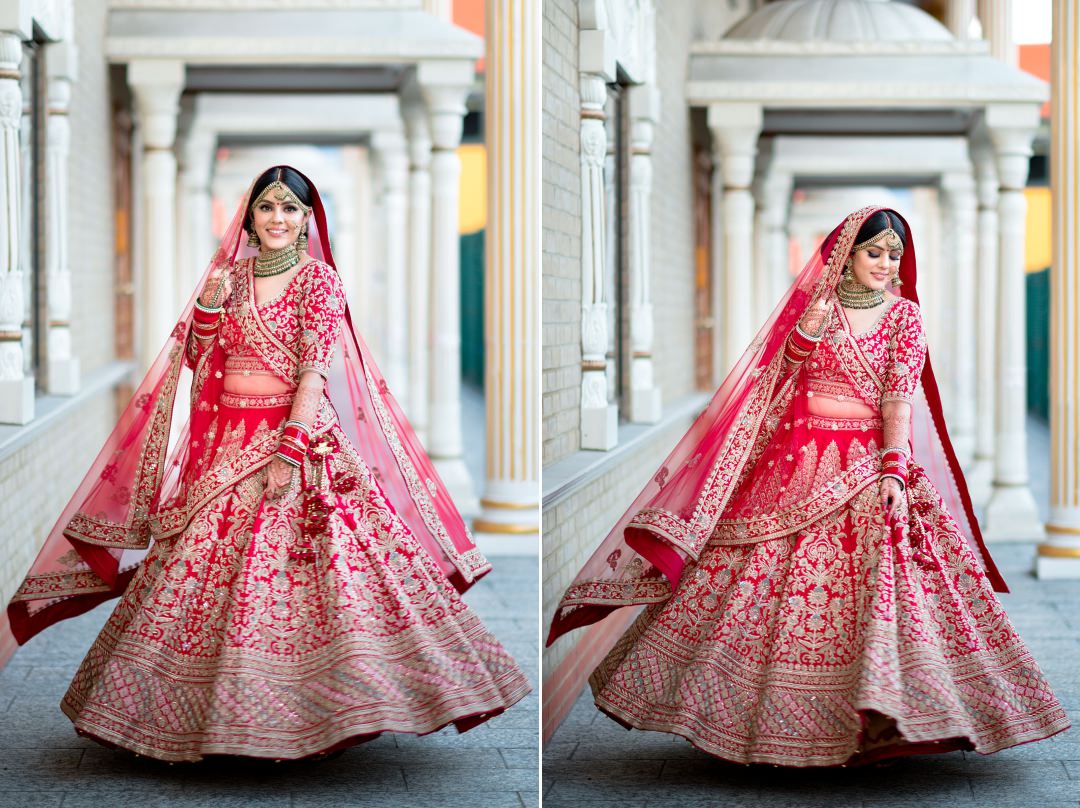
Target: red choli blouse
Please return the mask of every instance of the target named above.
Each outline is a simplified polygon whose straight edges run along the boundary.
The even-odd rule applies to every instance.
[[[226,302],[217,339],[225,354],[227,370],[267,370],[290,384],[297,384],[302,373],[310,369],[327,377],[345,310],[345,296],[339,276],[333,267],[316,259],[310,260],[291,278],[284,289],[272,299],[256,305],[251,273],[254,257],[239,262],[232,267],[232,292]]]
[[[905,298],[897,298],[870,329],[850,336],[870,367],[884,385],[877,406],[892,400],[912,402],[926,357],[927,346],[920,309],[916,303]],[[846,321],[834,323],[806,362],[807,380],[809,391],[852,400],[863,400],[851,382],[846,360],[837,347],[838,341],[849,333]]]

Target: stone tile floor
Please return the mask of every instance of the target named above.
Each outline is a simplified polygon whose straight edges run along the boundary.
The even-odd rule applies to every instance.
[[[333,760],[310,763],[275,763],[237,759],[171,766],[107,749],[77,735],[58,705],[76,669],[116,601],[50,628],[22,647],[0,673],[0,807],[28,808],[107,808],[133,804],[143,808],[261,806],[269,808],[383,808],[456,808],[465,804],[482,808],[530,808],[538,805],[538,695],[535,691],[504,714],[461,736],[452,728],[425,737],[385,735],[375,741],[350,748]],[[538,578],[536,557],[498,557],[493,572],[465,596],[520,664],[538,691]]]
[[[1015,626],[1029,645],[1073,721],[1074,727],[1049,739],[984,756],[971,752],[905,758],[886,768],[810,770],[747,767],[723,763],[696,750],[686,741],[667,734],[626,730],[596,710],[587,688],[543,752],[543,808],[722,808],[732,806],[811,808],[939,808],[1054,808],[1080,805],[1080,581],[1037,581],[1031,573],[1034,544],[1004,544],[990,547],[1012,591],[1001,597]]]

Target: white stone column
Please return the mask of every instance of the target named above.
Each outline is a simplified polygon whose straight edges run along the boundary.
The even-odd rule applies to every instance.
[[[409,164],[408,199],[408,291],[409,418],[418,437],[426,446],[428,442],[430,353],[429,347],[431,268],[430,236],[431,220],[431,138],[426,109],[421,98],[405,97],[403,111],[408,142]]]
[[[723,309],[719,314],[723,322],[724,374],[728,372],[748,346],[754,334],[752,316],[752,288],[754,201],[750,190],[757,150],[757,141],[763,122],[763,109],[755,104],[734,103],[710,105],[707,118],[724,183],[723,206],[724,239],[724,294]]]
[[[582,105],[580,131],[581,155],[581,218],[582,322],[581,448],[608,451],[617,444],[617,407],[608,402],[608,385],[606,356],[609,342],[607,306],[604,281],[606,244],[604,165],[607,143],[604,121],[604,106],[606,98],[606,82],[603,74],[583,73],[580,78],[581,101]]]
[[[408,349],[407,264],[406,246],[408,237],[407,220],[408,159],[403,132],[395,130],[381,130],[372,134],[372,146],[379,162],[382,187],[383,228],[381,262],[385,278],[385,296],[380,304],[385,309],[385,347],[383,371],[392,392],[406,412],[409,407],[407,356]]]
[[[966,478],[973,501],[979,505],[985,505],[991,497],[994,471],[995,433],[994,409],[996,385],[996,355],[998,260],[998,181],[992,146],[984,132],[972,142],[971,152],[975,168],[978,203],[977,225],[976,327],[976,439],[974,463]]]
[[[1051,103],[1051,143],[1053,250],[1051,277],[1050,398],[1050,512],[1046,527],[1047,541],[1039,546],[1035,572],[1041,578],[1080,578],[1080,324],[1080,207],[1076,206],[1080,187],[1080,124],[1080,84],[1075,70],[1056,70]],[[1053,0],[1053,36],[1051,65],[1076,65],[1080,55],[1076,34],[1080,26],[1080,10],[1074,0]]]
[[[976,299],[973,293],[976,276],[975,247],[976,204],[975,185],[970,169],[944,174],[941,181],[949,226],[946,242],[948,260],[945,265],[950,288],[953,292],[949,306],[952,344],[949,348],[953,361],[950,375],[953,403],[948,430],[962,468],[969,468],[974,458],[976,419],[975,389],[976,385],[975,315]]]
[[[217,246],[213,237],[213,211],[211,183],[217,140],[216,133],[200,128],[194,128],[188,135],[184,148],[184,160],[180,172],[181,206],[186,212],[186,226],[181,232],[187,243],[187,248],[179,253],[186,263],[177,274],[185,285],[178,290],[180,299],[186,299],[212,258]]]
[[[366,277],[364,285],[366,292],[362,300],[362,307],[365,312],[367,340],[378,362],[382,364],[387,361],[386,338],[386,310],[384,303],[387,295],[385,257],[386,221],[383,188],[382,164],[373,146],[370,150],[370,161],[372,177],[372,237],[368,245],[368,262],[370,270]]]
[[[142,370],[147,369],[176,323],[179,313],[175,304],[175,231],[177,161],[173,151],[179,107],[179,99],[184,83],[185,71],[183,62],[145,60],[129,62],[126,76],[134,97],[138,125],[142,133],[141,167],[144,238],[135,273],[137,290],[137,358]]]
[[[466,97],[474,79],[472,61],[422,62],[416,75],[428,108],[432,142],[431,178],[432,188],[431,220],[432,224],[431,250],[432,260],[431,317],[432,345],[430,387],[430,412],[429,451],[439,473],[463,514],[474,515],[479,507],[472,480],[464,462],[461,411],[460,249],[459,244],[459,188],[461,168],[457,149],[461,141]]]
[[[662,393],[654,378],[652,354],[654,335],[651,295],[651,197],[653,172],[651,151],[655,124],[659,114],[660,98],[656,87],[650,83],[629,88],[628,95],[631,127],[629,261],[629,307],[631,351],[629,421],[636,423],[657,423],[661,418]]]
[[[1018,49],[1012,37],[1011,26],[1013,0],[978,0],[978,14],[983,31],[983,38],[989,42],[991,55],[1014,67],[1018,64]]]
[[[767,175],[762,184],[760,199],[762,207],[761,220],[764,229],[763,242],[765,253],[765,271],[768,278],[761,322],[770,314],[791,285],[788,224],[791,198],[793,187],[793,178],[791,174],[773,170]]]
[[[945,15],[945,22],[950,31],[957,39],[965,40],[970,38],[970,26],[975,16],[975,0],[946,0]]]
[[[540,420],[538,295],[540,274],[539,211],[541,158],[540,109],[541,90],[540,55],[531,34],[535,24],[526,10],[530,0],[507,0],[486,5],[486,68],[489,79],[485,104],[488,194],[485,263],[485,323],[486,475],[482,516],[472,524],[476,533],[527,536],[538,545],[540,468],[539,431]],[[502,539],[500,545],[510,551],[523,541]]]
[[[0,32],[0,218],[0,338],[0,423],[25,424],[34,418],[34,379],[24,375],[24,352],[22,326],[25,305],[23,272],[20,263],[20,228],[21,184],[20,129],[23,104],[19,70],[22,57],[21,36],[14,33]]]
[[[1032,140],[1039,122],[1039,106],[1035,104],[988,107],[986,122],[994,149],[999,181],[999,297],[997,343],[998,389],[996,420],[995,471],[993,494],[987,506],[985,534],[988,540],[1001,541],[1039,540],[1045,535],[1029,482],[1026,427],[1026,296],[1024,259],[1026,203],[1023,190],[1027,179]]]
[[[46,259],[48,305],[48,359],[47,388],[51,394],[72,395],[78,391],[80,382],[80,360],[72,354],[70,323],[72,304],[71,274],[68,258],[68,239],[67,216],[69,201],[67,184],[70,129],[68,116],[72,82],[77,78],[77,52],[73,41],[63,41],[46,46],[46,67],[48,74],[48,105],[46,163],[47,246]]]

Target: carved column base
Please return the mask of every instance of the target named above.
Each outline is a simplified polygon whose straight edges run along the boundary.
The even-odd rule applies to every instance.
[[[965,478],[973,504],[977,507],[985,506],[989,501],[993,492],[994,463],[992,458],[976,456],[972,462],[970,470],[965,472]]]
[[[480,511],[479,501],[476,494],[473,481],[466,466],[464,459],[460,457],[444,458],[433,457],[432,461],[439,476],[447,488],[455,505],[464,518],[470,519],[478,515]]]
[[[973,466],[975,459],[975,434],[972,432],[962,432],[954,437],[950,436],[952,440],[954,450],[960,465],[965,472]]]
[[[1035,565],[1036,576],[1041,579],[1080,579],[1080,507],[1051,507],[1049,522],[1046,527],[1047,541],[1039,545]]]
[[[1080,579],[1080,547],[1075,548],[1076,556],[1072,557],[1060,557],[1043,555],[1044,545],[1040,545],[1035,565],[1035,574],[1038,579],[1045,580]]]
[[[50,394],[67,396],[76,394],[79,390],[80,374],[80,360],[76,357],[65,357],[67,358],[50,359],[48,367],[48,390]]]
[[[17,379],[0,381],[0,423],[22,425],[31,421],[34,417],[34,379],[27,377]]]
[[[654,424],[660,421],[662,413],[662,391],[656,387],[638,389],[632,389],[630,395],[630,407],[629,420],[634,423]]]
[[[983,534],[986,541],[998,543],[1005,542],[1040,541],[1044,539],[1046,534],[1040,518],[1035,500],[1027,483],[1007,486],[995,486],[986,509],[986,516]]]
[[[617,443],[618,418],[616,406],[612,404],[598,407],[581,407],[581,449],[608,451],[614,448]]]
[[[537,538],[540,530],[538,488],[533,481],[489,480],[481,503],[482,513],[473,523],[473,530],[479,543],[481,534],[488,534],[493,538],[500,537],[499,541],[492,541],[504,555],[530,551],[531,547],[538,546]]]

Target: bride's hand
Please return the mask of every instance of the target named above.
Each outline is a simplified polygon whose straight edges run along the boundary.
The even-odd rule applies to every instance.
[[[231,293],[231,277],[226,267],[218,266],[211,270],[199,297],[199,301],[201,305],[211,308],[223,305]]]
[[[817,336],[821,329],[829,308],[830,301],[824,294],[812,302],[804,314],[799,324],[803,332],[812,336]]]
[[[291,484],[294,467],[275,455],[271,460],[268,467],[265,491],[265,496],[269,499],[275,499],[285,493]]]
[[[891,519],[903,496],[903,490],[899,481],[892,477],[884,477],[879,484],[879,501],[883,510],[887,517]]]

